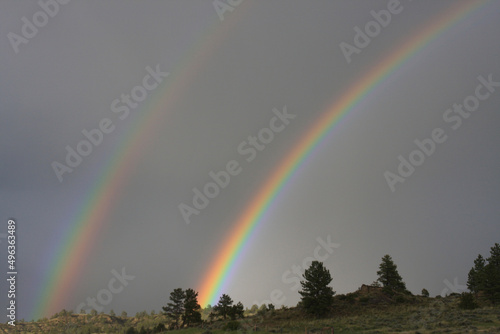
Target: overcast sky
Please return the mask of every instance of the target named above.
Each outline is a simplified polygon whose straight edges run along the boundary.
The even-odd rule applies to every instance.
[[[364,28],[374,18],[370,11],[386,10],[393,1],[235,1],[222,1],[217,10],[212,1],[117,1],[60,3],[56,11],[53,1],[47,16],[36,1],[0,1],[0,155],[1,266],[7,273],[7,219],[17,220],[17,317],[29,319],[55,254],[61,250],[64,235],[74,224],[94,188],[121,172],[119,187],[105,207],[110,211],[99,227],[73,290],[68,292],[61,308],[73,309],[108,286],[113,270],[135,276],[102,310],[118,312],[160,311],[173,288],[197,288],[230,229],[278,164],[294,148],[307,131],[345,91],[410,38],[450,11],[459,1],[401,1],[387,24],[364,46],[346,57],[340,45],[355,47],[356,27]],[[500,153],[500,110],[500,43],[499,1],[485,3],[443,32],[379,84],[330,132],[293,176],[262,221],[238,262],[224,292],[247,307],[269,299],[273,290],[282,291],[281,304],[296,305],[300,296],[294,288],[292,268],[314,254],[319,238],[331,240],[337,248],[323,261],[333,276],[333,290],[344,294],[374,281],[382,255],[391,254],[409,290],[417,294],[425,287],[434,295],[461,289],[477,254],[487,255],[500,234]],[[211,179],[208,172],[223,170],[231,159],[239,162],[242,171],[186,225],[178,205],[193,205],[194,188],[202,189]],[[296,116],[249,162],[252,153],[237,150],[251,148],[247,136],[256,136],[283,109]],[[74,150],[85,137],[82,132],[102,127],[103,140],[68,173],[67,146]],[[415,141],[431,138],[436,127],[433,152],[402,182],[398,182],[399,155],[406,160],[420,158]],[[0,282],[1,305],[8,304],[6,280]],[[475,111],[448,110],[465,102]],[[102,172],[114,161],[119,161],[107,175]],[[392,172],[392,190],[384,172]],[[114,102],[128,95],[138,100]],[[141,128],[144,119],[153,124]]]

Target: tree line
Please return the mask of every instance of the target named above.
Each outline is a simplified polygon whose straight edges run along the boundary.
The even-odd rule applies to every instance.
[[[332,277],[328,269],[326,269],[322,262],[317,261],[313,261],[308,269],[306,269],[303,275],[304,280],[301,281],[302,290],[299,291],[301,299],[298,305],[311,315],[320,317],[328,314],[333,304],[335,292],[330,285]],[[178,288],[172,291],[169,298],[170,302],[166,306],[162,308],[165,314],[172,319],[174,327],[179,328],[201,323],[202,321],[200,310],[202,309],[197,300],[198,293],[192,289],[185,290]],[[378,280],[385,290],[409,293],[404,282],[398,272],[397,267],[389,255],[385,255],[382,259],[378,273],[379,277]],[[234,320],[244,317],[244,305],[240,302],[235,304],[229,295],[223,294],[220,298],[217,304],[212,307],[208,318],[212,321],[219,319],[229,319]],[[274,305],[271,304],[266,307],[267,310],[274,310]]]
[[[470,291],[474,294],[476,298],[483,297],[494,304],[498,304],[500,301],[500,244],[496,243],[490,250],[490,256],[485,259],[480,253],[474,261],[474,265],[470,270],[468,274],[467,286]]]
[[[301,296],[298,306],[312,316],[321,317],[328,315],[333,307],[335,292],[330,285],[332,277],[328,269],[320,261],[313,261],[308,269],[306,269],[300,282],[302,289],[298,292]],[[476,259],[473,266],[468,275],[467,287],[472,292],[462,294],[462,305],[466,308],[476,304],[470,300],[472,293],[476,296],[482,296],[494,304],[500,302],[500,246],[497,242],[490,250],[490,256],[485,259],[480,253]],[[191,289],[183,290],[179,288],[174,290],[170,295],[170,302],[163,309],[166,315],[172,319],[174,326],[178,328],[198,324],[202,322],[200,310],[201,308],[197,300],[198,293]],[[389,254],[383,256],[377,272],[378,278],[373,284],[381,288],[383,292],[393,296],[395,293],[411,295],[397,269],[398,268]],[[212,321],[220,319],[229,319],[234,320],[244,317],[244,305],[240,302],[235,304],[229,295],[223,294],[216,305],[212,307],[208,318]],[[421,296],[428,297],[430,292],[423,288]],[[270,304],[266,309],[273,310],[275,305]]]

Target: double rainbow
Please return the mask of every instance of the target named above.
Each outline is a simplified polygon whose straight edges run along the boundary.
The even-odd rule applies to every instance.
[[[142,110],[132,129],[109,160],[82,202],[83,205],[75,216],[50,259],[33,308],[32,320],[58,312],[66,303],[71,292],[79,281],[96,238],[106,225],[119,194],[126,183],[127,177],[133,169],[150,137],[154,135],[164,121],[166,113],[184,93],[200,68],[231,30],[239,15],[244,12],[245,2],[222,23],[216,21],[215,28],[208,29],[207,37],[201,40],[189,51],[185,61],[166,80],[162,87],[163,93],[158,92]],[[475,0],[462,3],[457,3],[434,21],[398,47],[342,94],[340,99],[332,104],[304,135],[263,184],[234,225],[233,229],[214,258],[198,287],[200,304],[204,306],[215,303],[229,282],[230,273],[236,269],[236,264],[256,227],[263,222],[266,214],[274,200],[299,167],[305,162],[315,147],[334,129],[336,124],[372,90],[406,61],[466,15],[473,11],[486,1]]]

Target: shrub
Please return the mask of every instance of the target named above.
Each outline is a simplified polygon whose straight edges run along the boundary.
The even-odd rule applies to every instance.
[[[129,327],[125,333],[128,334],[135,334],[139,333],[132,327]]]
[[[162,323],[158,323],[160,324],[156,324],[158,325],[154,327],[153,332],[156,333],[160,333],[166,331],[166,328],[164,324]]]
[[[467,310],[472,310],[478,307],[478,305],[476,302],[472,293],[464,293],[466,292],[462,293],[460,299],[459,308]]]
[[[358,294],[356,293],[349,293],[345,295],[346,296],[342,298],[339,300],[344,300],[352,304],[353,303],[354,303],[356,297],[358,297]]]
[[[234,320],[230,321],[225,325],[223,329],[227,331],[235,331],[240,329],[241,327],[240,323],[237,321]]]
[[[359,301],[364,304],[368,303],[370,299],[368,296],[362,296],[364,297],[360,297]]]
[[[406,298],[400,295],[398,295],[397,297],[396,295],[395,302],[399,304],[404,303],[406,302]]]

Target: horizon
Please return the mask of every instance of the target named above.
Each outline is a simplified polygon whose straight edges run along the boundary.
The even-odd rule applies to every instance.
[[[0,42],[0,98],[1,128],[0,201],[3,223],[0,232],[0,257],[4,273],[15,279],[0,283],[0,295],[6,308],[14,301],[16,319],[39,319],[64,310],[95,309],[99,312],[161,310],[174,288],[194,288],[203,307],[225,294],[249,307],[270,301],[277,306],[295,306],[299,300],[298,281],[309,262],[320,259],[333,277],[332,288],[343,295],[375,280],[381,257],[390,253],[409,290],[416,295],[424,288],[433,296],[466,291],[467,274],[478,254],[487,257],[499,234],[500,165],[497,105],[500,101],[499,45],[490,42],[500,33],[499,2],[446,0],[435,3],[419,3],[408,0],[332,1],[258,3],[245,0],[83,3],[65,0],[42,0],[28,3],[0,3],[0,20],[4,37]],[[11,220],[15,222],[15,244],[9,237]]]

